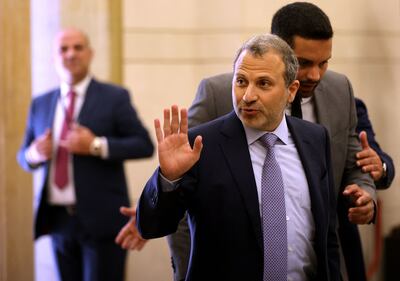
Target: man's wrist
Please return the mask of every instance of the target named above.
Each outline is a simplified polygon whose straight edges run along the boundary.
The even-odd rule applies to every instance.
[[[172,181],[166,178],[160,171],[159,174],[160,181],[161,185],[161,188],[163,192],[168,192],[175,191],[179,186],[180,180],[183,178],[179,178],[175,180],[172,180]]]
[[[374,205],[374,211],[372,219],[367,223],[370,224],[375,224],[377,213],[376,214],[377,210],[377,203],[374,202],[376,201],[372,201]]]

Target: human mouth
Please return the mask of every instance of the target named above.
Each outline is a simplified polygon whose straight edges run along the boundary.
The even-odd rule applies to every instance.
[[[315,88],[317,84],[315,83],[305,83],[307,84],[302,84],[301,87],[303,89],[309,89],[311,90]]]
[[[250,117],[255,115],[258,114],[259,111],[257,109],[249,108],[241,108],[240,110],[242,114],[243,115],[248,116]]]
[[[317,86],[319,81],[318,82],[307,80],[305,81],[301,81],[300,84],[300,88],[305,91],[310,91],[315,90],[313,89]]]

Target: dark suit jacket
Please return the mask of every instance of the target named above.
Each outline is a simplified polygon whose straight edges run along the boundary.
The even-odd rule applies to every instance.
[[[338,205],[339,233],[348,274],[351,280],[361,281],[366,279],[364,263],[358,230],[356,225],[349,223],[347,216],[348,202],[341,194],[344,187],[349,184],[356,183],[369,192],[374,199],[376,197],[375,188],[371,177],[367,174],[363,174],[355,164],[355,153],[361,150],[355,130],[357,122],[353,92],[350,82],[344,75],[328,70],[317,87],[314,94],[316,111],[318,123],[326,127],[331,137],[331,151],[333,166],[333,172],[336,192],[339,196]],[[190,127],[212,120],[232,110],[232,72],[215,76],[202,80],[199,86],[198,91],[188,114]],[[175,274],[175,280],[180,280],[184,278],[187,265],[190,240],[188,225],[182,222],[175,234],[168,236],[168,240],[171,250],[173,262],[176,269]]]
[[[362,131],[366,131],[369,144],[378,154],[382,161],[382,162],[386,163],[387,167],[387,172],[386,176],[377,182],[374,183],[378,189],[384,189],[388,188],[391,184],[394,178],[395,174],[395,169],[393,161],[391,157],[383,151],[378,143],[375,139],[375,134],[370,120],[369,119],[367,108],[363,101],[358,98],[355,98],[357,113],[358,122],[356,130],[359,134]]]
[[[76,203],[77,215],[83,226],[93,237],[111,237],[116,235],[127,220],[119,212],[120,206],[129,204],[126,180],[123,165],[123,160],[151,156],[153,152],[153,146],[146,130],[141,123],[131,103],[128,91],[120,87],[92,80],[87,90],[86,96],[77,121],[82,125],[88,127],[96,136],[103,136],[107,138],[109,150],[109,158],[105,160],[98,157],[73,155],[73,168],[76,197]],[[47,201],[47,183],[50,161],[34,167],[29,165],[25,158],[25,151],[36,138],[44,133],[47,128],[52,128],[55,109],[61,91],[57,89],[33,99],[31,106],[23,144],[18,154],[18,160],[21,166],[28,171],[37,171],[39,175],[38,190],[35,191],[35,237],[45,234],[51,227],[49,223],[49,205]]]
[[[144,238],[152,238],[164,236],[176,231],[179,222],[187,210],[192,231],[193,244],[187,280],[244,280],[261,281],[263,277],[263,244],[258,197],[250,156],[243,126],[237,115],[233,112],[207,124],[192,129],[189,134],[190,143],[198,134],[203,137],[203,149],[200,159],[195,165],[182,179],[176,191],[170,192],[161,192],[158,180],[158,169],[147,183],[139,201],[137,216],[138,227]],[[335,230],[336,209],[333,181],[331,168],[329,139],[326,130],[320,126],[288,116],[287,121],[289,129],[293,137],[305,171],[310,190],[312,209],[316,227],[315,246],[318,262],[316,280],[339,280],[338,248]]]

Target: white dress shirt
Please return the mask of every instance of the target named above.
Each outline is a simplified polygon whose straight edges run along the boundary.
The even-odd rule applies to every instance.
[[[316,255],[313,246],[315,234],[315,228],[314,221],[311,209],[311,202],[308,184],[302,163],[291,135],[288,129],[285,115],[281,122],[274,132],[270,132],[276,135],[279,139],[274,147],[276,159],[281,169],[284,186],[287,227],[288,261],[287,274],[288,280],[304,281],[309,280],[315,276],[317,265]],[[262,215],[261,196],[261,180],[262,170],[266,154],[266,148],[258,141],[261,136],[267,132],[260,131],[244,126],[254,173],[257,189],[260,211],[260,216]]]
[[[317,123],[317,119],[314,107],[314,97],[312,96],[307,98],[302,98],[301,101],[302,119],[310,122]],[[286,113],[287,115],[291,115],[291,104],[289,104],[286,109]]]
[[[60,95],[55,110],[52,132],[53,150],[53,154],[49,172],[48,189],[48,203],[54,205],[73,205],[76,203],[75,188],[73,177],[72,157],[69,153],[68,168],[68,183],[62,190],[55,185],[55,162],[61,133],[66,111],[69,105],[70,99],[66,96],[70,90],[74,91],[76,95],[75,100],[73,119],[76,122],[83,104],[88,87],[91,80],[91,76],[88,76],[77,84],[71,90],[70,85],[62,82],[60,89]]]

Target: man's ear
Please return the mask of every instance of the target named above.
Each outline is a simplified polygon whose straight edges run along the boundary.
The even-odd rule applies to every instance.
[[[294,99],[299,88],[300,84],[299,80],[294,80],[290,86],[289,84],[288,90],[289,94],[288,99],[288,103],[292,103]]]

